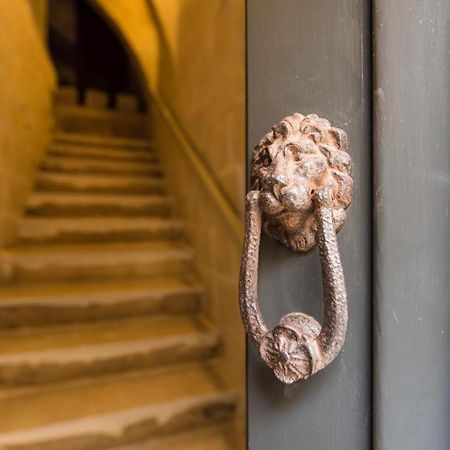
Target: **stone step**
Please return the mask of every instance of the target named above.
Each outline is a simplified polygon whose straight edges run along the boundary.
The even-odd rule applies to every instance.
[[[140,175],[145,175],[159,177],[163,176],[163,171],[160,165],[154,162],[147,162],[143,161],[139,162],[129,161],[104,160],[103,158],[87,158],[67,156],[49,156],[40,163],[40,169],[49,172],[72,173],[95,174],[113,174]]]
[[[134,113],[139,110],[139,98],[136,96],[132,94],[118,94],[117,97],[117,101],[116,110],[123,112]]]
[[[155,277],[169,275],[182,274],[188,270],[192,270],[192,263],[193,253],[191,248],[183,244],[168,241],[151,243],[143,242],[92,244],[63,244],[16,247],[3,251],[1,273],[4,283],[11,282],[54,280],[86,280],[96,278],[104,279],[109,277],[128,278],[135,276],[142,276]]]
[[[156,438],[151,439],[144,442],[137,442],[127,446],[116,447],[111,450],[236,450],[234,443],[230,436],[234,432],[230,427],[225,424],[206,427],[201,427],[188,432],[180,432],[168,437]]]
[[[125,280],[96,280],[81,282],[69,282],[31,283],[0,288],[0,328],[6,328],[23,326],[28,327],[80,322],[88,322],[118,318],[157,315],[165,315],[169,317],[174,314],[196,312],[199,308],[202,291],[199,285],[193,280],[184,280],[180,277],[174,278],[159,278],[155,280],[136,278]]]
[[[137,149],[143,150],[153,148],[155,144],[145,139],[127,138],[81,133],[74,133],[58,132],[54,134],[54,142],[77,145],[85,145],[97,147],[115,147],[125,149]]]
[[[68,174],[50,173],[40,171],[37,175],[35,181],[35,189],[41,191],[72,192],[79,193],[84,192],[91,193],[146,194],[160,194],[164,193],[165,187],[164,181],[159,178],[155,178],[143,176],[107,175],[107,176],[66,173]]]
[[[181,238],[183,234],[183,227],[182,222],[170,219],[154,218],[134,218],[112,217],[106,218],[102,217],[64,218],[44,218],[26,217],[19,222],[18,229],[18,238],[20,242],[25,243],[74,242],[103,242],[126,241],[159,240],[176,240]]]
[[[57,107],[70,106],[75,106],[77,103],[77,89],[73,86],[60,86],[54,94],[53,97],[54,102]],[[85,89],[84,94],[85,102],[83,107],[90,107],[106,109],[108,96],[105,92],[95,89]],[[125,94],[119,93],[116,97],[117,104],[114,110],[117,111],[124,111],[133,113],[138,110],[138,98],[132,94]]]
[[[53,93],[53,100],[55,105],[75,105],[77,102],[77,90],[75,86],[59,86]]]
[[[165,196],[157,195],[123,195],[86,193],[82,194],[54,192],[35,192],[30,197],[27,203],[26,210],[26,214],[34,216],[122,216],[150,216],[167,217],[172,210],[173,200]]]
[[[107,137],[115,136],[119,137],[130,138],[148,139],[149,133],[149,119],[147,115],[139,113],[123,112],[104,108],[86,107],[75,105],[70,106],[58,106],[55,110],[55,115],[56,121],[60,130],[67,133],[82,134],[101,135]]]
[[[165,370],[96,378],[76,383],[65,383],[46,388],[4,389],[0,394],[0,449],[5,450],[99,450],[135,443],[152,437],[161,436],[229,420],[235,411],[236,396],[227,390],[218,377],[211,374],[210,367],[204,363],[173,366],[173,370]]]
[[[214,354],[218,344],[218,334],[204,325],[197,316],[181,316],[167,318],[145,317],[112,320],[87,324],[75,324],[46,327],[23,328],[0,331],[0,385],[31,385],[45,383],[53,383],[81,377],[97,376],[112,373],[143,369],[191,360],[208,358]]]
[[[157,157],[153,150],[149,149],[135,149],[112,147],[102,147],[93,145],[60,143],[53,143],[49,146],[48,155],[51,156],[68,156],[73,157],[101,159],[105,161],[158,162]]]

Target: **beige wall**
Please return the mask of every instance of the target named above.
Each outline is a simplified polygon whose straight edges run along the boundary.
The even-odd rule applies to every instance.
[[[244,68],[244,0],[114,0],[90,0],[100,8],[119,31],[138,63],[148,92],[153,98],[152,127],[157,146],[164,161],[171,189],[177,198],[178,212],[185,220],[189,237],[196,251],[196,264],[206,292],[204,303],[206,312],[218,326],[223,337],[222,373],[227,381],[243,395],[245,382],[244,369],[244,338],[238,310],[238,276],[241,245],[244,186],[245,73]],[[199,165],[211,178],[205,182],[198,169]],[[197,170],[188,155],[190,151],[196,154]],[[234,215],[235,226],[230,225],[229,215]],[[172,111],[172,121],[167,121],[167,111]],[[211,196],[211,184],[216,195]],[[189,140],[194,146],[187,149]],[[180,131],[186,138],[180,140]]]
[[[156,14],[162,25],[170,53],[171,61],[162,53],[160,62],[159,93],[169,105],[221,186],[237,210],[241,210],[243,204],[244,186],[243,178],[244,150],[244,87],[245,83],[244,60],[244,0],[154,0]],[[176,5],[179,7],[170,9],[168,5]]]
[[[160,53],[158,84],[158,94],[173,113],[181,128],[192,142],[202,160],[220,189],[224,192],[234,209],[239,213],[243,204],[244,188],[244,123],[244,3],[239,0],[224,1],[220,0],[154,0],[154,11],[164,33],[164,46],[168,51]],[[233,232],[222,215],[221,207],[213,200],[196,172],[183,154],[180,143],[174,137],[173,132],[155,106],[153,117],[153,128],[156,140],[177,197],[181,199],[179,212],[186,220],[189,235],[196,248],[197,266],[206,289],[205,308],[213,319],[221,326],[225,344],[224,352],[227,376],[233,384],[243,384],[243,338],[237,303],[239,259],[241,247],[240,236]]]
[[[218,187],[225,195],[236,213],[242,216],[244,189],[245,126],[244,17],[244,2],[240,0],[154,0],[154,11],[163,31],[164,41],[161,46],[158,79],[158,95],[173,113],[175,119],[195,148]],[[245,347],[238,307],[238,279],[241,239],[225,220],[221,205],[211,197],[198,175],[183,153],[180,143],[156,106],[153,113],[153,131],[174,191],[181,201],[179,214],[185,219],[189,236],[196,249],[196,266],[205,288],[205,309],[220,329],[223,340],[223,373],[230,384],[238,388],[242,395],[242,406],[239,424],[243,426]]]
[[[55,75],[46,52],[29,4],[27,0],[0,0],[0,84],[1,88],[0,115],[0,245],[4,246],[13,240],[16,221],[21,212],[30,189],[35,166],[37,161],[48,144],[52,125],[51,112],[51,95],[55,81]]]

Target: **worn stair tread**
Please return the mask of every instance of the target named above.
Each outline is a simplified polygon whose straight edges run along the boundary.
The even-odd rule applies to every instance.
[[[49,283],[28,283],[0,288],[0,327],[35,326],[56,323],[64,323],[103,320],[108,318],[125,317],[154,314],[170,314],[196,311],[199,305],[199,301],[202,290],[199,284],[194,280],[185,280],[180,277],[161,277],[155,280],[136,278],[125,280],[98,280],[70,282],[63,282],[53,281]]]
[[[0,331],[0,384],[9,385],[31,385],[43,383],[51,383],[76,378],[141,369],[183,361],[211,357],[218,345],[218,334],[207,327],[197,316],[187,315],[180,315],[170,318],[148,317],[111,320],[97,323],[6,330]]]
[[[85,217],[77,218],[57,217],[47,218],[26,217],[19,222],[18,229],[18,237],[20,241],[41,243],[59,241],[57,242],[95,240],[119,240],[168,239],[176,239],[181,236],[183,228],[182,221],[167,218],[147,217],[130,218],[126,217]]]
[[[144,149],[153,148],[154,144],[148,140],[144,139],[123,137],[108,136],[85,133],[78,133],[58,132],[54,134],[54,142],[61,142],[73,144],[84,144],[102,147],[123,147],[133,149]],[[110,113],[109,111],[105,111],[106,115]],[[127,117],[130,113],[126,113]]]
[[[60,155],[58,156],[47,156],[40,164],[41,170],[64,173],[75,173],[118,174],[139,175],[162,176],[162,169],[158,162],[151,162],[142,161],[138,162],[128,161],[105,160],[104,158],[85,158],[77,156],[66,156]]]
[[[172,256],[189,257],[192,255],[192,249],[184,243],[174,242],[166,241],[168,242],[151,242],[125,243],[121,242],[113,243],[90,243],[74,244],[66,243],[62,244],[58,243],[49,243],[45,245],[27,245],[23,244],[3,250],[3,259],[15,262],[21,262],[33,264],[42,261],[68,262],[73,261],[87,262],[108,260],[114,255],[118,260],[132,258],[147,260],[147,258],[159,258],[166,255]]]
[[[199,428],[186,432],[180,432],[168,437],[153,438],[144,442],[137,442],[126,446],[116,447],[111,450],[235,450],[235,447],[229,438],[230,430],[224,426],[220,425]]]
[[[22,245],[5,250],[3,256],[3,268],[6,279],[12,282],[27,280],[58,279],[85,279],[115,277],[144,276],[158,276],[179,273],[186,270],[193,257],[192,249],[183,243],[173,242],[149,242],[90,243],[70,244]]]
[[[67,134],[103,136],[107,138],[114,137],[148,140],[148,116],[144,114],[132,113],[125,113],[114,110],[95,108],[87,108],[76,106],[70,107],[60,107],[55,110],[58,129]],[[56,138],[59,138],[57,133]]]
[[[182,329],[174,330],[172,334],[138,339],[127,338],[117,342],[91,343],[37,351],[19,352],[12,354],[0,355],[0,385],[7,386],[27,386],[60,382],[69,380],[150,368],[155,367],[161,368],[172,364],[181,362],[207,359],[215,353],[218,343],[218,333],[193,330],[189,332]]]
[[[111,111],[107,106],[107,95],[106,93],[91,89],[85,89],[83,108],[89,108]],[[134,94],[124,94],[122,93],[117,95],[115,107],[113,111],[124,112],[135,114],[143,115],[143,113],[138,111],[139,104],[139,100]],[[59,109],[72,106],[77,106],[76,90],[72,87],[62,90],[60,86],[53,96],[55,107],[55,109]]]
[[[67,173],[66,174],[46,172],[40,171],[37,175],[35,181],[35,185],[38,190],[43,191],[83,192],[106,193],[160,194],[164,192],[165,188],[165,184],[163,180],[158,177],[129,175],[96,175]]]
[[[91,158],[117,161],[135,161],[156,162],[157,158],[156,155],[152,149],[147,149],[143,150],[139,149],[132,149],[116,147],[106,147],[92,146],[84,144],[53,143],[49,146],[48,155],[53,156],[59,155],[76,157]]]
[[[57,259],[68,257],[71,259],[86,258],[99,258],[108,257],[111,255],[121,256],[127,254],[139,256],[152,255],[156,256],[166,252],[170,254],[176,252],[184,254],[191,254],[192,250],[186,243],[166,241],[168,242],[110,243],[78,243],[74,244],[70,243],[51,243],[45,245],[18,244],[3,251],[3,257],[10,258],[14,260],[30,260],[42,258]]]
[[[48,327],[29,327],[6,330],[0,330],[0,365],[6,361],[24,361],[29,358],[30,362],[40,357],[45,358],[45,354],[36,354],[43,352],[50,353],[60,350],[73,350],[78,347],[83,347],[107,344],[120,344],[130,341],[155,340],[171,336],[194,334],[207,331],[207,328],[197,316],[188,314],[181,314],[169,317],[137,317],[122,319],[115,319],[91,323],[83,323],[60,325],[55,325]],[[66,359],[72,356],[67,354]]]
[[[125,297],[131,298],[150,297],[160,298],[170,294],[200,292],[200,285],[194,281],[186,280],[180,277],[160,277],[154,281],[146,278],[138,278],[126,280],[89,280],[82,282],[65,282],[57,281],[50,283],[26,283],[18,285],[0,287],[0,307],[12,306],[46,304],[58,306],[73,305],[114,302]]]
[[[133,425],[143,424],[142,434],[149,436],[154,432],[176,429],[177,418],[184,429],[188,425],[185,415],[194,410],[202,409],[201,420],[205,422],[226,418],[225,414],[231,414],[235,404],[235,398],[209,369],[208,363],[198,363],[181,364],[161,370],[146,371],[103,377],[98,377],[82,381],[37,388],[0,388],[0,447],[8,445],[52,441],[78,437],[126,437],[127,429]],[[84,448],[103,448],[100,446]]]
[[[174,201],[168,196],[152,194],[144,195],[129,194],[85,193],[61,192],[34,192],[29,198],[27,204],[27,213],[37,215],[47,215],[51,216],[60,215],[68,216],[91,215],[103,216],[104,215],[116,215],[120,214],[137,216],[138,215],[153,215],[164,216],[168,214]]]

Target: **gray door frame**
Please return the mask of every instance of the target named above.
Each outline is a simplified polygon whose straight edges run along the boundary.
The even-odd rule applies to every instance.
[[[431,0],[374,0],[374,156],[375,192],[374,300],[375,308],[374,331],[374,447],[378,450],[448,450],[450,446],[450,141],[450,2]]]

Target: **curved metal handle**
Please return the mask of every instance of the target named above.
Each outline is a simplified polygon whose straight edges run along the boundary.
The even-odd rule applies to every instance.
[[[307,378],[330,363],[338,354],[344,343],[348,318],[345,282],[337,242],[335,229],[339,229],[345,217],[341,213],[351,202],[351,170],[348,162],[346,175],[341,161],[350,159],[339,153],[346,153],[346,140],[337,141],[345,135],[343,131],[331,127],[329,122],[314,115],[304,116],[297,114],[283,120],[274,127],[272,135],[267,135],[255,149],[252,177],[257,190],[249,192],[246,199],[246,227],[240,277],[240,307],[243,322],[247,332],[259,349],[260,356],[273,371],[279,380],[288,384]],[[317,242],[319,246],[322,270],[324,305],[324,323],[322,327],[314,318],[303,313],[292,313],[283,317],[277,326],[269,330],[264,321],[258,301],[258,265],[260,237],[264,222],[264,231],[295,251],[309,250]],[[295,166],[302,168],[320,164],[322,155],[328,163],[321,174],[295,170]],[[297,154],[295,158],[287,156],[293,148]],[[311,137],[311,129],[320,136]],[[321,146],[326,146],[326,153],[321,150]],[[308,195],[303,195],[306,186]],[[343,179],[348,183],[344,187]],[[339,168],[341,173],[336,177]],[[266,160],[261,164],[261,158]],[[339,158],[341,164],[337,167]]]

